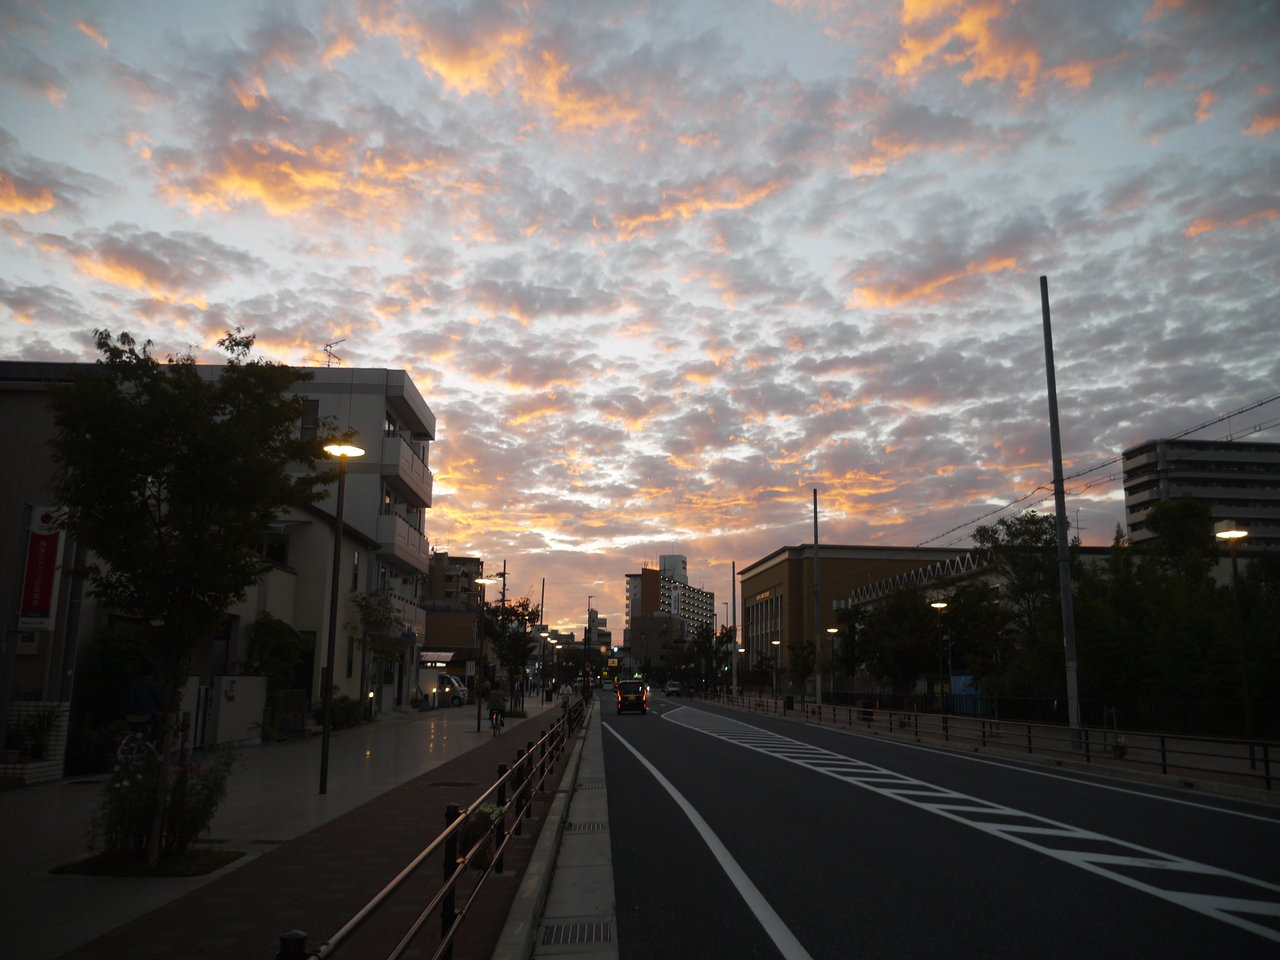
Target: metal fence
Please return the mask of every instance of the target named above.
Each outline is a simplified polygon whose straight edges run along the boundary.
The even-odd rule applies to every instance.
[[[412,858],[408,865],[338,930],[314,951],[308,951],[306,932],[295,930],[281,935],[276,960],[319,960],[336,956],[355,931],[386,903],[395,891],[438,854],[442,867],[442,882],[405,931],[396,947],[384,959],[397,960],[416,941],[434,915],[440,921],[433,947],[416,944],[414,956],[429,956],[434,960],[451,960],[454,939],[492,873],[503,871],[505,853],[512,837],[522,835],[524,821],[532,816],[532,803],[583,720],[585,703],[578,701],[536,742],[528,744],[511,767],[498,765],[498,778],[464,810],[457,803],[445,806],[445,830]],[[470,869],[480,874],[459,905],[460,882]]]
[[[1174,733],[1158,733],[1083,726],[1075,729],[1064,725],[1003,718],[997,719],[863,705],[793,704],[789,700],[739,696],[722,696],[715,699],[729,706],[771,715],[791,715],[826,726],[997,751],[1096,765],[1114,771],[1143,771],[1191,780],[1205,780],[1235,784],[1269,792],[1278,790],[1280,743],[1258,739],[1204,737]]]

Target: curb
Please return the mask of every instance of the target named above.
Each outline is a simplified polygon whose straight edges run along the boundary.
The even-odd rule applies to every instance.
[[[547,814],[547,818],[540,832],[491,960],[526,960],[531,956],[536,928],[539,922],[556,864],[561,839],[566,825],[569,806],[575,789],[589,724],[595,718],[592,710],[585,717],[559,788]]]

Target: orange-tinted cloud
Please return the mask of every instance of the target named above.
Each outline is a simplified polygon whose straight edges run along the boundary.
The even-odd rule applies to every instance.
[[[565,129],[582,128],[594,129],[607,126],[625,124],[634,120],[639,113],[636,108],[609,94],[574,81],[568,65],[549,50],[543,50],[539,57],[526,61],[519,70],[526,81],[521,93],[523,101],[537,106],[550,114],[558,126]]]
[[[1203,123],[1212,117],[1212,108],[1218,99],[1215,93],[1212,89],[1207,89],[1200,92],[1196,101],[1196,118],[1198,123]]]
[[[688,187],[662,190],[662,198],[656,209],[648,212],[616,217],[614,222],[620,239],[631,239],[639,232],[656,224],[688,219],[696,215],[725,210],[738,210],[753,206],[781,189],[786,183],[781,179],[768,180],[762,183],[748,183],[738,176],[728,175],[717,181],[694,184]]]
[[[0,212],[12,214],[25,214],[42,213],[58,205],[58,200],[50,188],[4,171],[0,171]]]
[[[1045,70],[1042,56],[1030,37],[1020,32],[999,29],[1017,0],[904,0],[901,18],[903,28],[898,51],[890,60],[889,73],[899,77],[909,77],[923,72],[940,63],[950,66],[968,65],[960,78],[966,86],[982,79],[996,84],[1010,82],[1016,84],[1020,96],[1029,96],[1044,74],[1074,87],[1088,87],[1097,65],[1095,61],[1077,60]]]
[[[98,26],[86,20],[82,19],[75,23],[76,28],[95,43],[104,49],[109,49],[110,44],[108,39]]]
[[[1280,96],[1271,96],[1272,92],[1270,88],[1263,86],[1258,88],[1257,93],[1260,97],[1269,98],[1255,109],[1250,126],[1243,131],[1247,135],[1262,137],[1266,136],[1280,127]]]
[[[1266,209],[1251,212],[1235,218],[1231,219],[1208,216],[1199,218],[1191,223],[1185,230],[1185,236],[1192,237],[1222,229],[1248,230],[1268,223],[1280,217],[1280,209]]]
[[[912,301],[935,302],[946,299],[945,288],[950,284],[967,277],[1019,270],[1016,256],[995,256],[982,261],[971,261],[958,270],[925,279],[908,286],[896,281],[882,284],[868,283],[855,286],[846,303],[846,308],[895,306]]]

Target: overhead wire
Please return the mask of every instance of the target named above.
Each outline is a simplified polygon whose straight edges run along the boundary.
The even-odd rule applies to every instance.
[[[960,531],[968,531],[987,518],[1000,514],[1045,492],[1052,494],[1052,481],[1042,484],[1004,504],[990,509],[976,517],[915,545],[922,547],[940,540]],[[1181,439],[1202,430],[1261,407],[1280,399],[1280,394],[1275,394],[1171,435],[1168,439]],[[1123,454],[1063,476],[1064,482],[1082,477],[1121,462]],[[1092,487],[1122,479],[1124,473],[1114,473],[1106,477],[1094,480],[1066,493],[1075,496]],[[1248,434],[1257,433],[1280,424],[1280,416],[1249,427]],[[1216,439],[1234,440],[1238,434],[1230,429],[1225,436]],[[952,546],[966,538],[967,534],[947,542],[943,546]]]

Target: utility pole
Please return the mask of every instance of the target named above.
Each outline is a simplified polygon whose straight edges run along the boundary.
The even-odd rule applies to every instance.
[[[1040,282],[1050,427],[1062,621],[1064,634],[1065,662],[1069,723],[1072,730],[1078,730],[1080,726],[1076,641],[1072,593],[1071,566],[1068,546],[1064,483],[1049,302],[1047,276],[1040,276]]]
[[[813,526],[814,530],[813,583],[815,667],[815,702],[820,711],[822,704],[822,629],[820,619],[821,608],[820,597],[819,544],[818,525],[817,488],[813,488]]]

